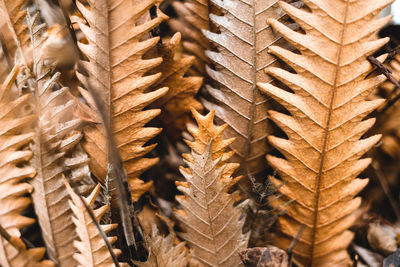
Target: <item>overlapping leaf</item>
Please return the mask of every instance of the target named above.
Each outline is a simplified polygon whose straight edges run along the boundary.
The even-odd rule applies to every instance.
[[[69,151],[79,142],[81,136],[79,132],[70,134],[81,121],[72,117],[75,101],[69,93],[68,88],[60,88],[58,81],[60,73],[52,74],[51,65],[43,60],[40,48],[45,40],[42,36],[42,32],[46,25],[38,23],[38,14],[32,17],[28,15],[27,19],[33,50],[33,72],[36,77],[34,92],[34,100],[36,119],[36,134],[32,148],[34,153],[31,163],[36,170],[37,174],[30,182],[34,189],[32,196],[35,210],[41,229],[42,235],[47,247],[49,256],[60,266],[72,266],[76,263],[72,255],[76,252],[72,242],[76,236],[75,227],[72,221],[72,211],[68,204],[68,195],[63,180],[63,173],[75,166],[82,164],[70,165],[66,164],[64,156]],[[86,161],[77,158],[77,162]]]
[[[32,157],[32,151],[25,149],[20,149],[31,142],[34,136],[34,132],[27,132],[23,130],[34,119],[34,115],[24,115],[22,112],[30,97],[28,94],[17,98],[13,95],[11,89],[18,73],[19,68],[17,65],[11,72],[2,86],[0,90],[0,185],[0,208],[1,212],[0,217],[0,225],[5,228],[7,232],[15,238],[20,237],[20,228],[33,224],[35,220],[31,218],[21,215],[20,212],[27,208],[31,203],[31,198],[25,195],[34,191],[31,185],[25,180],[33,178],[36,172],[33,168],[27,165],[28,160]],[[41,261],[45,252],[45,248],[37,248],[27,249],[23,247],[19,250],[9,243],[0,236],[0,265],[4,267],[23,266],[33,267],[34,266],[55,266],[51,261]]]
[[[382,103],[382,99],[368,101],[367,97],[385,77],[366,77],[372,66],[365,58],[381,47],[388,39],[375,40],[375,32],[391,18],[376,18],[380,11],[392,1],[354,0],[304,0],[309,9],[299,9],[280,1],[282,9],[304,30],[304,34],[292,30],[276,20],[269,20],[269,24],[297,48],[300,53],[294,53],[277,46],[270,47],[270,51],[289,64],[296,73],[273,67],[268,69],[268,73],[288,85],[294,92],[290,92],[266,83],[260,83],[261,90],[278,101],[289,111],[290,115],[273,111],[269,113],[272,120],[286,132],[288,139],[269,136],[269,141],[284,155],[285,159],[272,156],[267,156],[268,162],[277,170],[282,181],[270,177],[275,185],[285,183],[279,190],[284,196],[271,202],[274,208],[289,200],[295,200],[287,206],[287,214],[279,218],[279,224],[282,234],[274,242],[282,248],[287,248],[302,225],[306,226],[294,249],[295,261],[302,266],[347,266],[351,264],[349,256],[346,250],[354,235],[348,229],[356,219],[354,211],[360,206],[361,199],[354,196],[368,184],[368,179],[356,178],[359,173],[367,167],[371,160],[359,158],[380,139],[379,135],[359,139],[374,124],[374,119],[362,120],[365,116]]]
[[[192,65],[195,59],[193,56],[186,56],[176,59],[176,52],[180,43],[181,37],[180,33],[176,33],[166,44],[157,44],[157,54],[163,58],[163,62],[152,71],[152,73],[162,73],[161,77],[153,86],[154,88],[167,87],[169,88],[168,92],[161,98],[154,102],[152,106],[160,108],[162,111],[159,117],[162,123],[163,129],[163,134],[168,136],[172,140],[178,140],[181,136],[181,132],[186,129],[186,124],[190,121],[191,117],[190,107],[194,108],[200,112],[203,106],[194,97],[198,91],[203,81],[202,77],[190,76],[185,76],[187,71]]]
[[[182,34],[183,38],[183,46],[188,53],[196,57],[193,67],[191,68],[194,75],[202,76],[206,75],[206,65],[210,65],[210,59],[205,55],[205,51],[210,49],[210,41],[203,35],[202,30],[210,30],[209,12],[210,8],[209,4],[209,0],[188,0],[183,3],[179,1],[173,1],[173,6],[178,15],[178,19],[170,19],[169,24],[173,30]]]
[[[25,4],[26,0],[2,0],[0,3],[0,10],[1,16],[7,26],[5,32],[3,32],[3,37],[7,38],[4,45],[7,49],[14,57],[9,59],[14,64],[20,65],[20,71],[16,81],[20,93],[27,88],[27,82],[30,77],[31,79],[31,70],[28,68],[30,55],[30,48],[29,36],[27,33],[27,26],[23,22],[26,14],[26,10],[21,10],[21,7]]]
[[[141,57],[158,42],[159,38],[151,38],[141,41],[150,31],[164,20],[166,16],[161,16],[139,24],[139,20],[149,9],[157,4],[158,0],[127,0],[119,1],[91,0],[86,2],[90,5],[85,7],[81,2],[77,1],[78,8],[89,25],[79,20],[79,26],[89,43],[78,42],[79,47],[89,61],[81,61],[82,67],[86,74],[77,73],[78,77],[85,87],[90,86],[96,93],[100,95],[105,105],[111,127],[127,173],[132,192],[132,196],[135,200],[150,187],[152,183],[145,183],[138,178],[143,172],[155,164],[157,160],[142,157],[155,148],[155,144],[144,146],[148,141],[159,133],[160,129],[143,126],[160,113],[160,110],[152,109],[142,110],[147,106],[165,94],[168,89],[163,88],[148,93],[144,93],[162,74],[144,75],[162,62],[161,58],[145,59]],[[83,146],[91,158],[90,166],[93,173],[100,182],[104,183],[107,171],[108,164],[106,139],[101,124],[89,126],[84,132],[85,138]],[[95,109],[92,104],[92,117],[95,122]],[[87,91],[83,89],[81,91],[84,97],[88,95]]]
[[[74,257],[81,267],[108,267],[115,266],[112,258],[108,249],[95,224],[88,213],[84,205],[78,195],[73,190],[66,180],[64,180],[66,185],[67,190],[71,198],[72,199],[68,201],[74,214],[73,221],[76,227],[79,239],[74,241],[74,245],[78,252],[74,253]],[[109,205],[104,205],[98,208],[93,209],[96,198],[100,191],[100,185],[98,184],[88,197],[83,199],[87,205],[93,212],[98,222],[109,211]],[[118,226],[116,224],[105,224],[100,225],[103,231],[107,234]],[[108,237],[109,241],[112,245],[116,241],[117,237]],[[119,250],[114,248],[114,254],[117,256],[122,252]],[[120,266],[128,266],[121,263]]]
[[[267,18],[272,18],[280,20],[284,19],[284,13],[277,4],[278,0],[235,1],[231,0],[211,0],[211,2],[220,8],[223,16],[210,15],[210,20],[219,27],[220,33],[205,32],[205,36],[217,46],[218,52],[207,51],[206,55],[216,64],[216,71],[208,68],[207,71],[211,78],[215,80],[215,84],[207,86],[207,90],[213,99],[202,100],[204,105],[209,110],[216,109],[216,116],[229,126],[225,133],[225,137],[237,137],[230,147],[237,152],[232,161],[241,163],[241,173],[247,175],[261,176],[260,179],[265,178],[261,174],[266,168],[265,156],[268,150],[267,141],[267,135],[271,133],[267,117],[267,111],[269,107],[268,99],[258,91],[256,84],[259,82],[272,83],[272,78],[264,73],[263,69],[276,63],[276,58],[266,52],[271,45],[283,43],[281,37],[272,30],[266,23]]]
[[[16,57],[17,62],[25,67],[28,66],[24,55],[25,51],[29,45],[30,36],[26,33],[27,27],[23,22],[24,17],[25,19],[26,11],[21,11],[21,7],[25,4],[25,0],[2,0],[0,3],[0,11],[2,15],[2,18],[5,22],[11,36],[12,42],[6,44],[10,51],[15,51]]]
[[[242,234],[242,228],[244,221],[241,209],[234,205],[236,194],[229,194],[227,190],[240,178],[232,179],[231,175],[239,165],[235,163],[227,163],[234,152],[224,152],[234,139],[223,140],[222,135],[227,125],[217,126],[213,125],[214,111],[203,117],[193,109],[194,116],[198,124],[198,129],[190,128],[188,129],[194,138],[194,142],[186,141],[192,150],[192,154],[185,154],[184,159],[189,168],[182,168],[181,172],[187,182],[177,182],[178,188],[185,195],[176,197],[183,209],[175,211],[176,216],[183,224],[185,228],[182,238],[188,242],[193,258],[208,266],[238,266],[241,262],[237,251],[247,246],[248,234]]]

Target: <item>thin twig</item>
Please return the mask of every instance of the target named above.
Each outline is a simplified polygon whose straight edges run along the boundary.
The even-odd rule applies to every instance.
[[[9,234],[5,228],[3,228],[0,224],[0,236],[4,238],[6,240],[14,247],[19,251],[27,250],[25,245],[20,238],[14,236],[14,237]]]
[[[7,231],[6,229],[1,226],[3,225],[0,225],[0,234],[3,238],[9,242],[10,242],[11,238],[11,236]]]
[[[385,75],[388,80],[396,86],[395,90],[400,87],[400,85],[398,81],[390,74],[392,74],[392,70],[388,67],[386,66],[382,63],[376,58],[373,56],[371,55],[367,57],[367,59],[376,69],[379,73]]]
[[[397,92],[400,87],[400,83],[394,78],[392,74],[392,70],[388,67],[386,66],[374,57],[374,56],[371,55],[367,57],[367,59],[375,68],[379,73],[385,75],[385,76],[388,80],[390,82],[395,86],[392,92],[391,93],[390,98],[383,107],[379,109],[377,117],[383,114],[400,99],[400,94],[398,94],[393,97],[392,96]]]
[[[393,210],[398,220],[400,220],[400,208],[398,204],[392,196],[391,192],[390,191],[389,186],[383,174],[380,169],[380,165],[379,162],[375,161],[373,161],[371,165],[372,169],[373,169],[378,180],[383,190],[383,191],[388,199]]]
[[[120,155],[111,130],[111,126],[106,111],[107,110],[99,94],[97,94],[92,87],[88,85],[86,89],[88,90],[92,97],[103,124],[108,143],[109,159],[109,163],[111,166],[111,172],[113,175],[113,180],[115,184],[117,192],[120,211],[121,220],[126,242],[130,250],[133,246],[136,252],[137,250],[137,246],[135,240],[131,218],[130,214],[135,212],[134,211],[131,194],[129,189],[129,185],[125,169]],[[134,215],[134,219],[136,222],[136,218]]]
[[[104,241],[108,250],[109,250],[111,256],[116,267],[120,267],[117,257],[114,252],[111,244],[109,241],[107,236],[101,227],[101,226],[97,220],[91,208],[89,207],[84,199],[74,187],[70,186],[66,178],[64,177],[63,177],[67,187],[72,189],[72,190],[79,198],[86,211],[89,215],[92,221],[95,225],[100,234]]]
[[[288,266],[292,266],[292,257],[293,253],[292,253],[294,248],[298,241],[302,233],[305,228],[305,225],[301,225],[301,226],[296,234],[296,235],[292,241],[288,249],[287,248],[287,253],[289,257],[289,262]]]
[[[84,206],[90,217],[93,222],[98,230],[106,245],[108,250],[109,250],[111,256],[116,267],[120,267],[120,265],[116,255],[115,254],[106,234],[105,234],[92,211],[87,205],[83,198],[75,189],[71,187],[79,198],[81,202]]]

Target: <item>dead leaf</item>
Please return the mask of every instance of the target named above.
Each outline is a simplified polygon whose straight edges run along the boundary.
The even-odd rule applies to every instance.
[[[87,7],[81,2],[77,0],[77,6],[81,13],[88,23],[88,26],[80,19],[76,20],[89,43],[78,42],[78,46],[88,60],[80,60],[81,65],[86,74],[78,72],[77,77],[87,89],[89,85],[102,99],[109,115],[110,122],[128,178],[134,202],[146,191],[152,186],[151,182],[145,183],[138,178],[143,172],[155,164],[159,159],[142,157],[154,148],[156,144],[145,146],[148,141],[159,133],[161,129],[143,126],[159,114],[161,110],[153,109],[142,110],[147,106],[164,95],[168,89],[162,88],[148,93],[144,92],[160,78],[161,74],[144,75],[161,63],[162,58],[143,59],[143,55],[150,49],[156,45],[159,39],[158,37],[150,38],[142,41],[142,38],[163,21],[166,17],[160,16],[138,25],[134,24],[153,6],[158,3],[158,0],[126,0],[120,1],[90,0]],[[101,124],[93,124],[84,130],[85,140],[83,146],[91,158],[90,167],[92,172],[100,182],[104,184],[108,166],[107,141]],[[89,94],[83,94],[89,104],[93,102],[86,96]]]
[[[162,73],[161,78],[151,87],[155,88],[168,87],[169,89],[166,94],[152,104],[152,107],[161,109],[162,111],[159,117],[162,123],[164,135],[168,136],[171,140],[175,141],[181,139],[181,132],[185,130],[187,124],[191,119],[191,115],[190,108],[194,108],[200,112],[203,110],[201,103],[194,98],[202,84],[202,77],[186,76],[186,73],[196,58],[187,56],[177,59],[175,58],[178,47],[180,43],[181,37],[180,33],[176,33],[166,44],[157,44],[157,54],[163,58],[163,62],[152,71],[151,74]]]
[[[24,246],[18,250],[5,239],[0,236],[0,265],[4,267],[22,266],[31,267],[39,267],[56,266],[49,260],[41,261],[45,253],[45,248],[36,248],[26,249],[23,243],[19,238],[21,234],[20,229],[34,223],[34,219],[21,215],[20,212],[26,209],[32,203],[31,198],[26,195],[33,192],[33,187],[27,181],[27,179],[32,179],[36,173],[35,169],[28,165],[28,161],[32,156],[32,150],[20,148],[31,142],[34,137],[34,132],[27,132],[23,130],[35,117],[31,115],[22,115],[23,108],[27,105],[31,95],[25,95],[17,98],[13,97],[12,88],[18,74],[19,68],[17,65],[10,73],[0,89],[0,193],[0,225]]]
[[[74,245],[78,251],[74,255],[74,257],[81,267],[108,267],[115,266],[111,255],[107,247],[96,226],[79,197],[75,193],[65,179],[64,181],[68,192],[71,198],[69,204],[74,213],[73,222],[74,222],[79,239],[74,241]],[[100,191],[100,185],[98,184],[88,197],[83,199],[87,205],[93,212],[98,222],[99,222],[104,215],[109,209],[109,205],[104,205],[95,209],[94,206],[95,201]],[[106,235],[107,234],[118,226],[117,224],[101,224],[100,226]],[[109,237],[108,239],[111,244],[115,243],[118,237]],[[120,249],[113,249],[114,254],[117,256],[121,254]],[[129,265],[125,263],[120,263],[121,267]]]
[[[274,111],[269,112],[270,117],[287,135],[288,139],[270,136],[268,141],[284,155],[285,159],[269,155],[268,162],[278,173],[282,180],[270,177],[275,186],[285,183],[278,191],[284,196],[270,203],[276,208],[290,200],[295,200],[285,207],[287,213],[278,220],[280,228],[284,234],[274,240],[274,244],[286,250],[301,226],[306,226],[294,249],[294,261],[301,266],[350,266],[351,261],[346,249],[353,238],[353,233],[347,230],[357,218],[354,212],[361,204],[361,198],[355,197],[366,185],[369,179],[360,179],[356,176],[367,167],[371,160],[359,158],[380,140],[380,134],[359,140],[362,136],[374,123],[375,119],[362,119],[382,103],[382,99],[367,101],[367,96],[386,78],[382,75],[365,79],[372,67],[366,58],[386,43],[388,39],[375,40],[375,32],[389,21],[390,17],[377,19],[377,14],[393,1],[389,0],[377,1],[372,0],[340,1],[309,2],[308,8],[298,9],[284,2],[280,2],[281,7],[292,19],[302,27],[305,33],[296,32],[274,19],[267,20],[271,26],[298,49],[299,53],[295,53],[281,47],[273,46],[269,48],[270,52],[285,61],[296,73],[273,67],[268,67],[267,72],[290,87],[293,93],[267,83],[258,84],[262,91],[272,97],[286,108],[290,115]]]
[[[179,1],[174,1],[172,5],[179,18],[177,19],[171,19],[168,23],[174,32],[180,32],[183,37],[183,47],[188,54],[195,56],[195,60],[190,72],[190,74],[197,76],[206,76],[206,66],[211,63],[205,54],[205,50],[210,50],[210,44],[208,39],[203,35],[202,30],[210,30],[209,11],[210,8],[208,0],[188,0],[183,3]]]
[[[240,207],[234,205],[237,192],[229,195],[228,191],[232,184],[241,178],[234,178],[230,177],[239,165],[234,163],[227,163],[234,152],[224,152],[235,139],[223,139],[222,134],[228,125],[214,126],[213,121],[215,112],[211,111],[207,116],[202,116],[192,108],[193,113],[199,128],[188,128],[195,141],[186,141],[193,153],[183,155],[187,168],[181,168],[181,173],[186,178],[186,182],[176,182],[178,190],[185,194],[176,198],[182,209],[176,210],[175,215],[183,224],[185,232],[180,235],[187,242],[191,250],[191,254],[194,259],[208,266],[238,266],[241,262],[237,251],[247,246],[249,234],[243,234],[242,229],[244,222],[243,212]]]
[[[246,176],[242,181],[251,184],[247,176],[255,176],[259,180],[264,180],[267,166],[265,156],[268,151],[267,137],[271,132],[271,126],[269,125],[267,111],[270,107],[269,99],[257,89],[257,82],[271,83],[274,79],[263,72],[265,67],[278,64],[276,58],[267,51],[272,44],[280,44],[287,47],[287,42],[274,32],[266,23],[267,17],[281,20],[285,19],[285,14],[279,6],[277,0],[258,0],[249,2],[230,0],[213,0],[212,3],[222,11],[222,16],[210,14],[210,20],[218,26],[220,33],[214,33],[210,31],[203,31],[205,36],[216,46],[218,51],[206,51],[206,55],[216,65],[215,70],[207,68],[208,75],[214,80],[213,84],[206,85],[207,92],[213,97],[202,100],[204,106],[209,110],[215,110],[217,118],[228,125],[223,137],[229,138],[233,137],[237,138],[229,147],[237,153],[231,158],[233,162],[240,163],[240,173]]]
[[[45,28],[44,24],[38,24],[39,15],[38,13],[32,17],[28,13],[27,20],[33,51],[33,72],[35,76],[34,100],[36,119],[35,125],[36,135],[32,146],[33,156],[31,163],[38,173],[30,182],[34,189],[32,196],[35,210],[49,257],[61,267],[66,266],[74,266],[76,262],[72,256],[76,250],[72,243],[76,236],[75,227],[72,221],[72,212],[67,201],[69,197],[62,179],[63,172],[70,170],[74,165],[68,166],[64,160],[64,155],[73,148],[80,140],[82,136],[79,132],[71,136],[66,136],[80,124],[80,120],[72,117],[72,111],[75,105],[75,100],[69,93],[68,88],[60,88],[58,81],[60,73],[52,74],[52,64],[43,60],[41,48],[45,40],[42,34]]]

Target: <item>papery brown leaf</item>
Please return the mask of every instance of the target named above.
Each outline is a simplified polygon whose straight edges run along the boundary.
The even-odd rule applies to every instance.
[[[159,118],[162,122],[163,130],[163,134],[168,136],[173,140],[178,140],[181,136],[181,132],[186,129],[186,125],[191,119],[191,115],[190,108],[192,107],[199,111],[204,107],[194,97],[201,86],[203,78],[194,76],[183,77],[196,59],[192,56],[187,56],[177,59],[174,58],[181,39],[180,33],[176,33],[167,44],[157,44],[157,54],[161,56],[163,60],[161,64],[155,68],[151,73],[162,73],[161,77],[152,87],[156,88],[167,87],[169,88],[168,92],[163,96],[152,104],[153,107],[160,108],[162,111]]]
[[[9,50],[12,51],[14,50],[12,46],[14,46],[16,49],[15,53],[17,58],[16,61],[25,67],[28,65],[24,55],[25,51],[29,45],[30,38],[26,31],[27,31],[27,26],[23,22],[24,17],[25,19],[26,11],[21,11],[21,7],[25,4],[25,0],[1,0],[0,5],[1,19],[5,21],[6,24],[12,39],[12,43],[7,42],[6,45]]]
[[[69,203],[74,214],[73,221],[76,227],[79,239],[74,241],[74,245],[78,251],[74,255],[74,257],[79,264],[80,267],[102,267],[115,266],[111,255],[102,237],[78,195],[77,196],[66,180],[64,180],[68,192],[71,198]],[[109,205],[104,205],[95,209],[93,209],[96,198],[100,191],[100,185],[98,184],[87,198],[83,198],[87,205],[93,212],[98,222],[109,211]],[[107,234],[118,226],[117,224],[100,224],[102,230]],[[117,240],[117,237],[108,237],[109,242],[112,244]],[[113,249],[115,255],[118,256],[122,252],[118,249]],[[121,266],[129,266],[126,264],[120,263]]]
[[[13,237],[19,239],[20,233],[20,228],[33,224],[35,220],[31,218],[21,215],[20,212],[26,209],[31,203],[31,198],[25,195],[32,193],[33,189],[31,185],[25,181],[34,177],[36,172],[34,168],[26,164],[32,156],[32,151],[22,148],[32,141],[35,132],[27,132],[23,129],[32,122],[34,116],[21,113],[29,100],[30,96],[26,95],[16,98],[12,93],[11,89],[14,83],[18,73],[19,68],[17,65],[10,73],[6,80],[0,88],[0,181],[0,225],[6,229]],[[41,261],[45,253],[45,248],[37,248],[27,249],[24,247],[19,250],[2,237],[0,237],[0,265],[4,267],[25,266],[31,267],[36,266],[55,266],[51,261]]]
[[[219,16],[210,13],[210,20],[219,27],[220,33],[215,33],[204,31],[205,36],[216,45],[218,52],[207,51],[206,55],[216,64],[216,70],[207,67],[207,73],[216,82],[212,85],[206,85],[207,91],[213,98],[203,99],[203,104],[207,109],[216,111],[216,116],[229,126],[223,135],[228,138],[235,136],[236,140],[229,147],[237,153],[232,157],[233,162],[240,163],[240,174],[254,176],[258,179],[265,179],[263,172],[266,168],[265,156],[268,151],[267,138],[271,131],[267,118],[267,111],[270,105],[267,97],[261,94],[255,85],[259,82],[270,83],[274,80],[263,72],[265,67],[277,64],[276,58],[266,52],[271,45],[281,43],[285,46],[285,41],[265,23],[268,18],[282,20],[285,14],[278,5],[278,0],[237,1],[231,0],[211,0],[211,2],[220,8],[223,14]],[[247,177],[243,182],[249,182]]]
[[[85,87],[89,86],[100,95],[106,106],[110,124],[124,164],[132,192],[132,197],[135,201],[151,186],[151,182],[145,183],[139,179],[140,174],[155,164],[159,160],[155,158],[150,159],[142,157],[152,150],[156,145],[143,146],[148,141],[159,133],[160,129],[143,126],[160,113],[160,110],[154,109],[142,110],[147,106],[165,94],[168,89],[163,88],[148,93],[144,93],[162,74],[143,75],[161,63],[161,58],[144,59],[141,57],[159,41],[158,37],[147,39],[141,42],[141,39],[164,20],[165,16],[158,17],[139,25],[134,24],[159,1],[155,0],[126,0],[120,1],[90,0],[88,6],[84,6],[81,2],[77,1],[78,8],[88,23],[87,25],[77,18],[79,26],[89,43],[78,42],[78,46],[89,61],[81,61],[81,65],[88,76],[78,73],[76,74]],[[91,158],[90,166],[93,173],[101,183],[104,183],[107,172],[107,144],[102,125],[98,124],[86,128],[84,132],[85,138],[83,146]]]
[[[58,81],[60,73],[52,74],[51,62],[45,62],[42,57],[41,48],[45,40],[42,34],[46,24],[38,24],[38,14],[32,17],[28,14],[27,19],[33,50],[33,72],[36,78],[34,92],[34,100],[36,119],[36,134],[32,148],[34,154],[31,163],[38,173],[30,182],[34,189],[32,196],[36,213],[49,256],[60,266],[74,266],[76,262],[72,256],[76,250],[72,243],[76,236],[75,227],[72,221],[72,211],[68,204],[68,193],[63,182],[63,172],[69,171],[74,165],[65,164],[64,155],[78,143],[81,137],[80,132],[69,135],[81,121],[72,117],[75,100],[69,93],[66,87],[60,88]]]
[[[31,39],[27,33],[27,26],[23,22],[27,11],[21,11],[21,7],[25,4],[26,0],[0,0],[0,9],[1,19],[5,21],[7,31],[3,33],[5,38],[9,38],[3,43],[9,52],[14,57],[9,61],[13,60],[12,64],[19,64],[21,69],[16,80],[19,93],[21,94],[23,90],[28,88],[27,83],[32,75],[29,67],[31,64],[31,52],[29,39]]]
[[[272,184],[277,185],[284,183],[278,191],[284,196],[271,202],[275,209],[289,200],[294,201],[286,206],[287,213],[279,218],[279,227],[283,234],[274,240],[275,244],[283,249],[287,249],[301,226],[306,226],[293,250],[295,262],[302,266],[351,266],[351,261],[346,249],[355,234],[347,230],[354,222],[357,216],[354,212],[361,203],[360,197],[353,198],[368,184],[368,179],[360,179],[356,176],[367,167],[371,160],[359,158],[380,139],[379,134],[360,140],[361,136],[373,125],[375,119],[362,119],[382,103],[382,99],[367,101],[367,96],[386,78],[382,76],[365,77],[372,68],[366,58],[386,43],[388,39],[375,40],[376,31],[389,21],[389,17],[377,19],[379,12],[393,1],[389,0],[380,1],[366,0],[359,1],[325,0],[318,1],[304,0],[309,9],[299,9],[280,1],[281,8],[304,30],[305,34],[295,32],[276,20],[269,20],[269,24],[297,48],[300,53],[294,53],[277,46],[270,47],[270,52],[284,60],[296,73],[273,67],[268,68],[268,73],[292,88],[292,93],[267,83],[259,83],[261,90],[278,101],[289,111],[290,115],[273,111],[269,112],[270,117],[287,135],[288,139],[271,136],[268,140],[284,155],[285,159],[269,155],[267,159],[269,163],[278,173],[282,180],[271,177]]]
[[[153,224],[151,236],[149,236],[147,241],[149,245],[149,257],[146,262],[142,262],[136,261],[134,262],[137,266],[142,267],[151,267],[155,266],[172,267],[184,267],[188,265],[188,259],[187,250],[185,247],[185,242],[179,242],[176,246],[174,243],[175,235],[172,233],[164,237],[158,232],[157,225]]]
[[[247,248],[248,234],[242,234],[244,219],[241,208],[233,205],[238,192],[229,195],[228,190],[239,178],[233,179],[231,175],[239,165],[235,163],[227,163],[234,152],[224,152],[234,139],[223,139],[222,135],[227,126],[217,126],[213,125],[214,111],[202,117],[197,111],[193,110],[193,114],[199,127],[188,129],[194,138],[194,142],[186,141],[193,153],[183,155],[188,168],[182,168],[181,172],[187,182],[177,182],[178,188],[185,195],[175,197],[183,209],[176,210],[175,214],[185,228],[185,233],[181,234],[182,238],[187,241],[193,258],[208,266],[236,266],[242,264],[238,254],[239,249]]]
[[[168,22],[173,31],[182,33],[183,39],[183,46],[188,53],[196,57],[190,72],[197,76],[206,76],[206,66],[211,63],[209,58],[205,55],[205,51],[210,49],[210,41],[206,38],[202,32],[202,30],[210,30],[209,11],[210,9],[209,4],[209,0],[187,0],[183,3],[179,1],[175,1],[171,4],[178,15],[178,19],[172,19]]]

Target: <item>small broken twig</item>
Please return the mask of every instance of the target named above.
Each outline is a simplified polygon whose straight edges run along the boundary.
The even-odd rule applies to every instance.
[[[287,266],[292,266],[292,257],[293,253],[292,253],[294,248],[298,241],[305,227],[305,225],[302,225],[299,229],[296,235],[292,241],[288,249],[287,248],[287,253],[289,257],[289,265]]]
[[[12,236],[8,233],[6,229],[4,229],[0,224],[0,236],[4,238],[6,240],[19,251],[27,250],[26,249],[26,247],[22,240],[18,237],[16,236]]]
[[[367,59],[376,69],[379,73],[385,75],[385,76],[395,87],[392,92],[390,96],[390,99],[386,102],[384,106],[383,106],[378,110],[379,114],[383,114],[400,99],[400,94],[395,95],[397,96],[392,97],[398,90],[400,87],[400,83],[394,78],[392,74],[392,70],[379,61],[378,59],[371,55],[367,57]]]
[[[373,56],[371,55],[367,57],[367,59],[376,69],[379,73],[385,75],[385,76],[389,81],[395,85],[395,88],[392,93],[393,95],[399,87],[400,89],[400,84],[392,75],[392,70],[388,67],[386,66],[382,63],[376,58]]]

